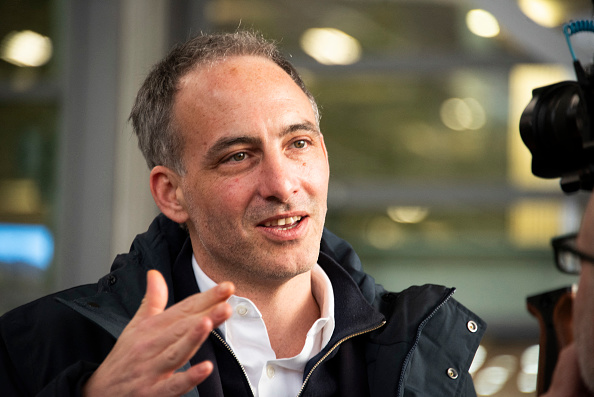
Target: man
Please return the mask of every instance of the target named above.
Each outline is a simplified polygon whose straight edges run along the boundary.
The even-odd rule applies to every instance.
[[[581,226],[575,241],[575,251],[581,263],[581,270],[578,288],[573,304],[573,313],[572,317],[574,342],[560,353],[549,389],[544,396],[549,397],[571,397],[594,396],[594,276],[594,194],[591,194],[589,201],[583,216]]]
[[[197,37],[174,49],[149,75],[140,90],[131,117],[140,146],[150,168],[150,189],[161,212],[146,233],[136,238],[130,253],[116,258],[111,273],[94,285],[79,287],[40,300],[5,315],[0,323],[2,376],[0,390],[26,395],[145,396],[225,396],[449,396],[476,395],[468,370],[486,325],[451,297],[454,290],[436,286],[413,287],[402,293],[388,293],[363,272],[359,259],[348,244],[324,229],[329,173],[328,159],[315,102],[297,73],[273,45],[253,33],[240,33]]]

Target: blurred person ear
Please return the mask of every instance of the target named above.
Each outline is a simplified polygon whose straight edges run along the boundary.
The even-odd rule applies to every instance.
[[[188,218],[188,214],[185,207],[185,203],[181,186],[181,177],[174,171],[164,166],[156,166],[151,170],[150,177],[150,189],[155,202],[163,214],[173,221],[182,224],[186,222]]]

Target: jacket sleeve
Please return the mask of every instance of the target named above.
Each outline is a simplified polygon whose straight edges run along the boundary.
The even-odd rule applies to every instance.
[[[27,395],[22,381],[18,376],[13,364],[10,360],[5,341],[0,338],[0,390],[8,396],[22,396]]]
[[[0,320],[0,394],[8,396],[81,396],[81,387],[103,360],[115,343],[115,339],[93,323],[51,297],[46,297],[6,313]]]
[[[60,373],[46,386],[38,393],[37,392],[36,397],[56,397],[60,396],[71,397],[82,397],[82,388],[88,379],[99,365],[85,362],[79,362],[67,368]]]
[[[33,390],[30,386],[36,382],[28,381],[35,377],[35,373],[27,374],[19,374],[13,362],[10,357],[9,351],[4,340],[0,340],[0,389],[5,396],[24,396],[53,397],[62,396],[67,397],[82,396],[82,387],[97,367],[97,365],[80,362],[73,365],[67,368],[60,373],[47,385],[41,391]]]

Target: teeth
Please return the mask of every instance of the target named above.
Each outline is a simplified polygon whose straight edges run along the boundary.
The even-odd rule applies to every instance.
[[[267,222],[265,224],[266,227],[277,226],[292,225],[297,222],[301,220],[302,216],[293,216],[295,217],[282,218]]]

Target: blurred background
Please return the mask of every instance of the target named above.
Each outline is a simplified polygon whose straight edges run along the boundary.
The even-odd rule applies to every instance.
[[[127,251],[135,234],[145,231],[157,211],[148,188],[148,171],[126,120],[136,91],[152,64],[161,58],[173,44],[199,32],[232,31],[238,28],[256,29],[275,41],[297,66],[322,109],[322,127],[332,163],[327,227],[352,243],[362,259],[366,270],[388,289],[400,290],[414,284],[436,283],[459,288],[454,296],[490,324],[472,369],[478,395],[511,396],[535,395],[538,323],[526,310],[525,297],[573,284],[578,278],[561,274],[554,269],[549,241],[554,235],[577,230],[586,195],[563,196],[557,180],[542,181],[530,173],[530,155],[519,137],[518,121],[535,87],[575,78],[561,25],[572,19],[591,19],[592,3],[587,0],[151,0],[0,0],[0,313],[48,293],[82,283],[94,282],[108,270],[115,254]],[[591,63],[594,45],[589,33],[572,37],[577,55],[584,64]]]

